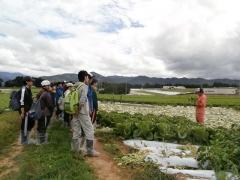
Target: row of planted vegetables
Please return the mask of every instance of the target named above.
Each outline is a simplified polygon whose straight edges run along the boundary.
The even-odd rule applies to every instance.
[[[189,144],[189,143],[201,146],[198,152],[198,161],[200,162],[200,166],[204,169],[213,169],[218,172],[223,171],[230,172],[236,175],[240,175],[240,126],[234,125],[229,129],[204,127],[183,117],[171,117],[159,115],[151,115],[133,114],[101,111],[98,115],[98,121],[101,126],[113,128],[115,134],[126,139],[139,139],[160,141],[171,142],[175,142],[183,144]]]

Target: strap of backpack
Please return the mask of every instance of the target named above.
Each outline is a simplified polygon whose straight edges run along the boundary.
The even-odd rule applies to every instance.
[[[80,90],[84,85],[85,84],[83,84],[79,85],[76,89],[76,90]]]

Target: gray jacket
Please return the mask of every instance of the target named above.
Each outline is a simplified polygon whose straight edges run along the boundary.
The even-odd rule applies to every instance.
[[[88,93],[88,86],[82,82],[79,82],[75,84],[75,89],[76,87],[79,92],[80,97],[79,102],[80,106],[79,104],[79,113],[83,115],[88,115],[89,117],[89,104],[87,95]]]

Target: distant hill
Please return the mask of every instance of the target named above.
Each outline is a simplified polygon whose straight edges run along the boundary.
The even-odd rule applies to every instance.
[[[49,76],[44,76],[40,78],[45,79],[52,81],[53,82],[67,81],[71,81],[76,82],[78,81],[78,77],[77,74],[73,74],[68,73],[64,74]]]
[[[209,80],[201,78],[161,78],[142,76],[131,77],[123,76],[104,76],[100,74],[93,72],[92,73],[100,82],[117,83],[126,83],[134,85],[138,84],[141,85],[147,84],[147,83],[152,85],[153,84],[168,85],[172,84],[174,85],[178,84],[185,85],[192,85],[190,84],[200,85],[204,84],[213,85],[214,83],[218,83],[230,85],[239,85],[240,81],[240,80],[222,79],[215,79]],[[75,82],[79,80],[78,79],[77,74],[73,74],[69,73],[67,74],[63,74],[51,76],[45,76],[41,78],[46,79],[47,79],[51,81],[71,81]]]
[[[4,80],[2,81],[6,81],[14,79],[18,76],[25,76],[23,74],[19,73],[15,72],[17,73],[4,72],[0,72],[0,78]]]

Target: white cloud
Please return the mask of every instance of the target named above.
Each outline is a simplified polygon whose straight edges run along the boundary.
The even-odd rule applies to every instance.
[[[115,74],[124,75],[145,75],[163,77],[179,76],[217,78],[227,77],[232,78],[240,78],[239,71],[240,46],[239,35],[240,14],[238,9],[240,2],[236,0],[167,0],[125,0],[121,1],[109,0],[94,1],[82,0],[43,0],[39,1],[31,0],[27,1],[21,0],[15,1],[1,0],[0,5],[1,9],[0,16],[0,71],[15,71],[36,76],[73,72],[83,69],[94,71],[107,75]]]

